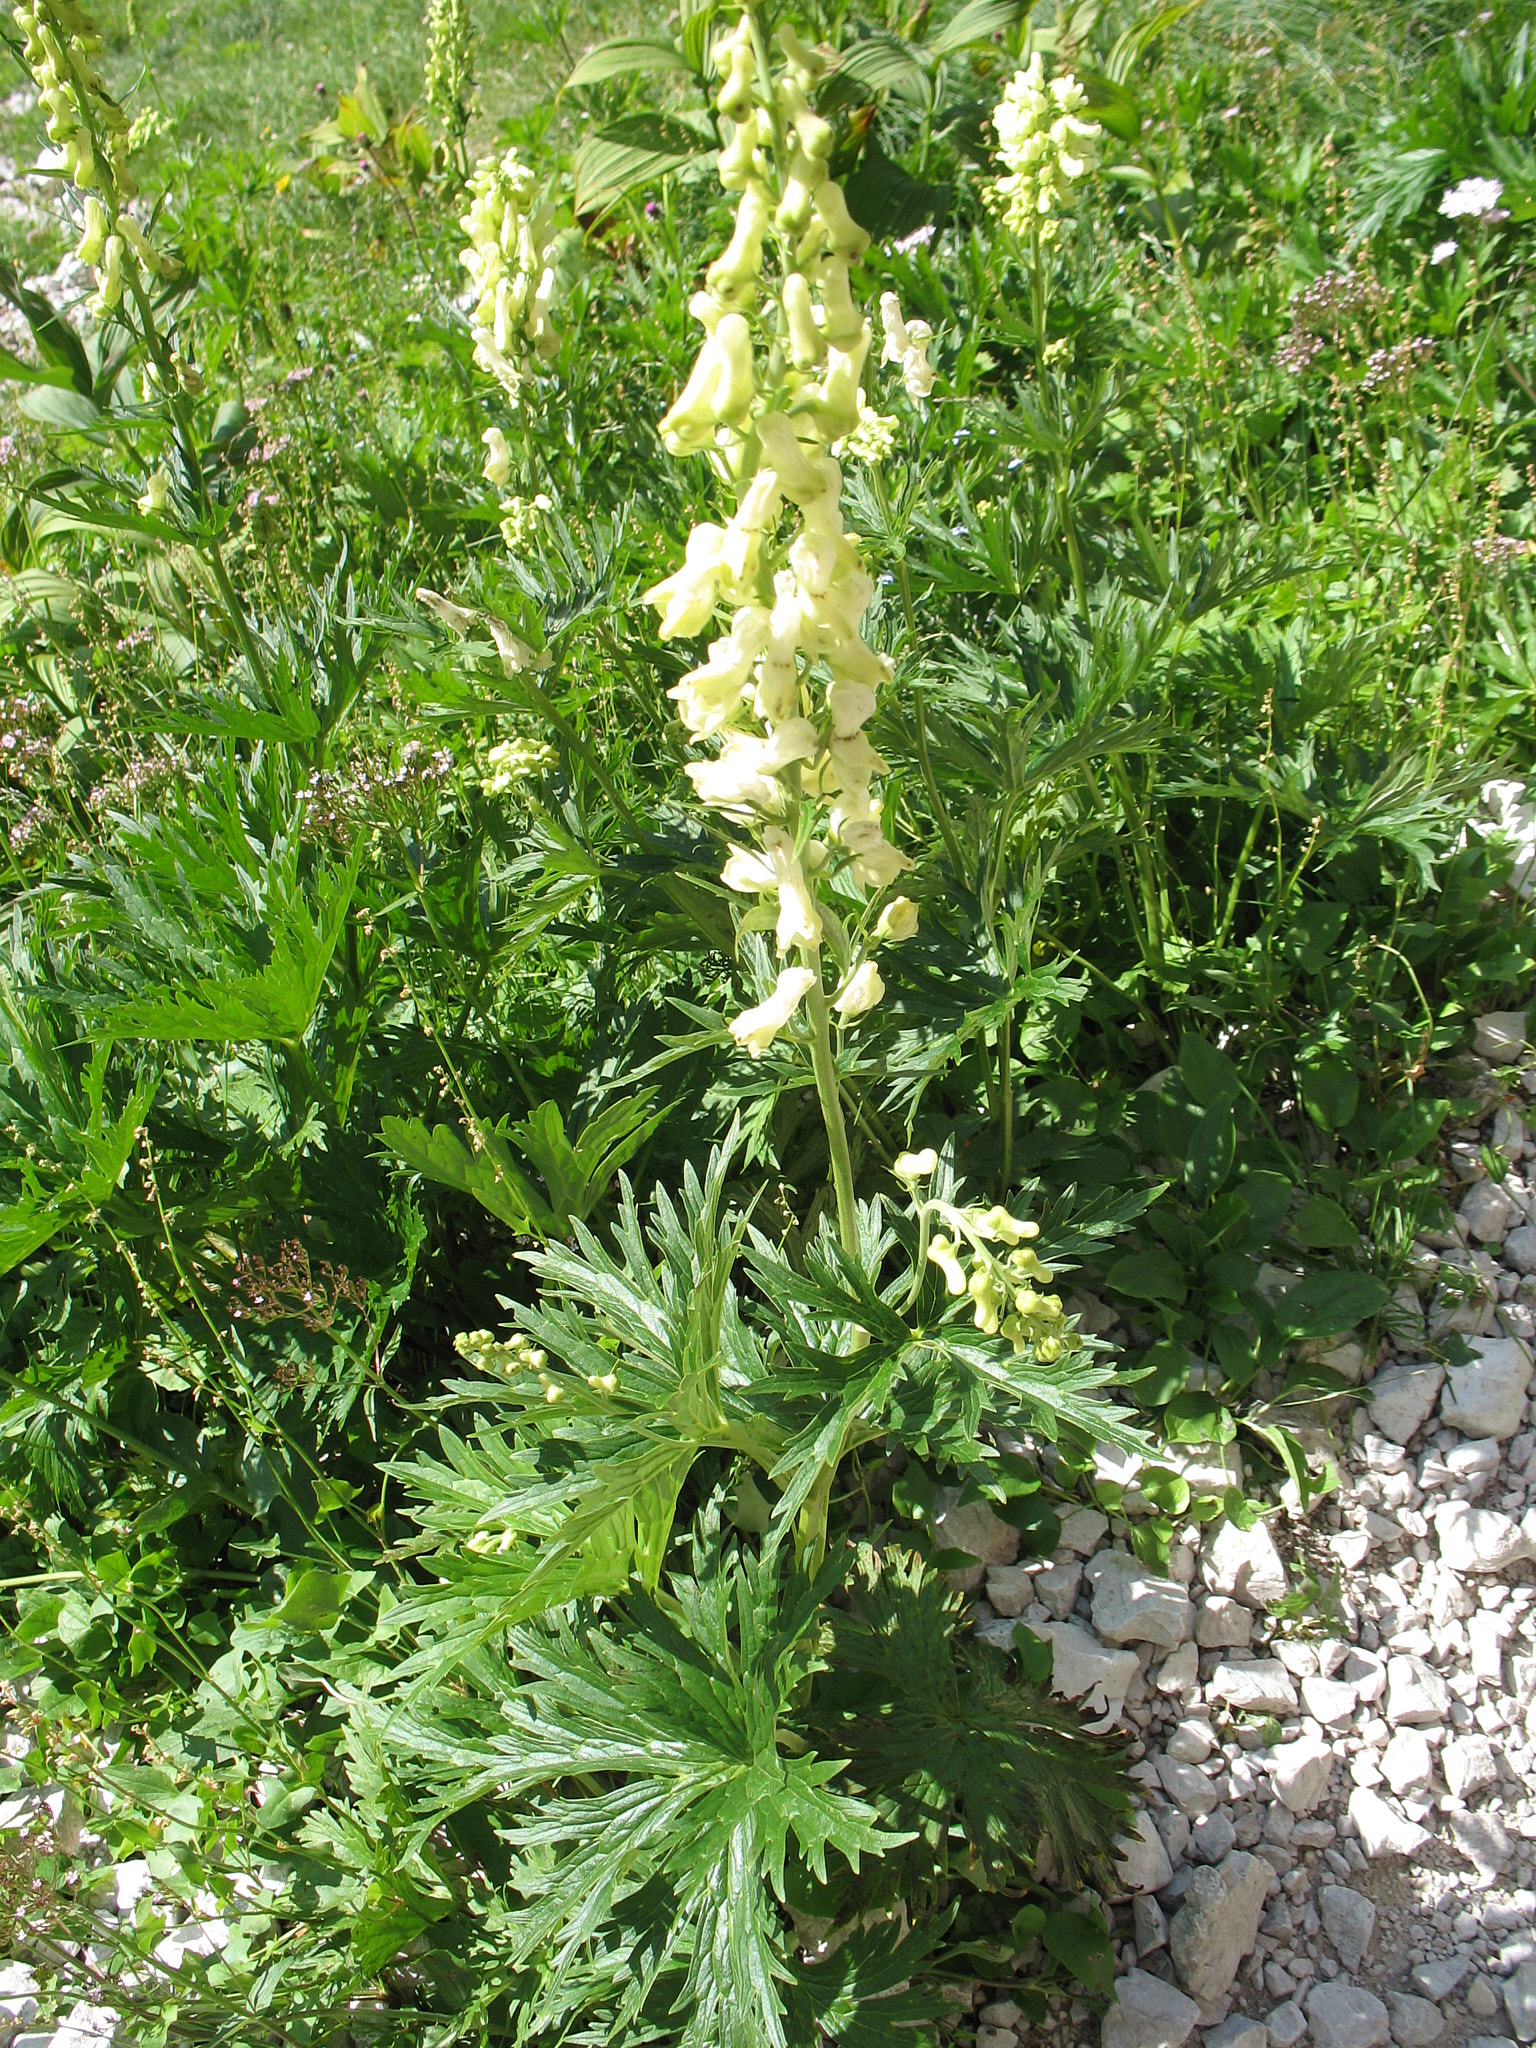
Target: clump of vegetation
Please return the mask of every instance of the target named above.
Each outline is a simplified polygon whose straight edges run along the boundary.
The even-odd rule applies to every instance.
[[[34,0],[7,33],[52,150],[5,230],[0,776],[11,934],[0,976],[0,1551],[14,1939],[49,2011],[109,2005],[136,2041],[817,2043],[936,2039],[983,1985],[1038,2016],[1070,1984],[1103,1999],[1127,1746],[1051,1692],[1051,1645],[973,1603],[978,1529],[1043,1558],[1087,1499],[1155,1566],[1177,1531],[1327,1487],[1315,1419],[1342,1399],[1439,1204],[1439,1130],[1509,1084],[1471,1052],[1475,1016],[1521,1005],[1535,962],[1520,792],[1531,767],[1536,627],[1521,567],[1536,544],[1536,56],[1517,8],[1396,16],[1061,6],[778,14],[705,5],[603,42],[560,14],[516,25],[540,87],[503,106],[511,32],[448,0],[322,80],[308,133],[243,132],[216,80],[189,108],[165,97],[185,31],[174,16],[102,35],[73,0]]]

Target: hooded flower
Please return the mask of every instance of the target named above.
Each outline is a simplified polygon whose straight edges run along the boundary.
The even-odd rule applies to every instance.
[[[882,362],[899,364],[908,396],[915,403],[929,395],[936,373],[927,361],[927,349],[932,337],[932,328],[922,319],[904,320],[897,294],[888,291],[881,296],[880,309],[884,331]]]
[[[778,898],[776,938],[781,955],[797,944],[812,948],[820,944],[823,921],[789,836],[773,825],[763,832],[763,850],[758,853],[733,845],[721,876],[727,887],[742,893],[761,893],[776,889]]]
[[[484,479],[496,488],[509,482],[512,468],[511,451],[504,432],[493,425],[482,434],[482,441],[487,451],[482,472]]]
[[[731,1035],[755,1060],[768,1050],[777,1034],[790,1021],[803,998],[815,984],[817,977],[809,968],[793,967],[781,971],[773,992],[764,1002],[739,1014],[730,1024]]]

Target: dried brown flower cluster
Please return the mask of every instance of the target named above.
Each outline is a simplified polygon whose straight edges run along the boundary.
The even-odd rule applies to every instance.
[[[240,1257],[233,1276],[228,1311],[232,1320],[252,1321],[265,1326],[278,1321],[298,1321],[312,1331],[329,1331],[344,1305],[362,1311],[367,1308],[367,1284],[351,1277],[346,1266],[324,1261],[312,1268],[308,1254],[297,1240],[285,1240],[273,1262],[246,1253]]]
[[[1291,302],[1292,331],[1275,351],[1274,364],[1294,375],[1303,376],[1330,343],[1335,343],[1349,319],[1374,309],[1381,302],[1379,289],[1372,279],[1355,272],[1329,271],[1323,273]]]
[[[307,831],[337,841],[349,840],[358,829],[418,816],[431,796],[454,771],[454,757],[450,748],[429,749],[417,740],[407,742],[394,766],[379,766],[355,756],[345,770],[319,770],[312,775],[301,796]]]

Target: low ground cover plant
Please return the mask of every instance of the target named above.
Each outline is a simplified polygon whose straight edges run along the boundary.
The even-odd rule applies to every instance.
[[[489,115],[512,32],[435,3],[418,44],[323,86],[309,130],[215,149],[159,81],[175,21],[97,26],[69,0],[37,0],[6,31],[49,146],[4,266],[3,815],[11,924],[1,976],[0,1481],[7,1897],[48,2009],[110,2009],[133,2040],[815,2043],[937,2038],[1001,1988],[1026,2012],[1111,1989],[1110,1897],[1133,1738],[1091,1729],[1053,1689],[1051,1643],[974,1603],[989,1531],[1024,1559],[1051,1555],[1073,1507],[1097,1504],[1155,1570],[1178,1529],[1306,1504],[1330,1483],[1326,1437],[1441,1210],[1439,1136],[1512,1085],[1472,1027],[1529,989],[1536,353],[1530,282],[1536,58],[1518,9],[1253,24],[1240,12],[963,5],[914,15],[692,7],[671,21],[521,23],[551,90]]]

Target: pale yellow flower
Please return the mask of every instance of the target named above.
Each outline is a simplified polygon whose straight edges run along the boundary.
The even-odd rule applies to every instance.
[[[771,995],[760,1004],[743,1012],[732,1021],[729,1027],[732,1036],[755,1060],[768,1050],[777,1034],[790,1020],[817,978],[811,970],[803,967],[791,967],[782,971]]]

